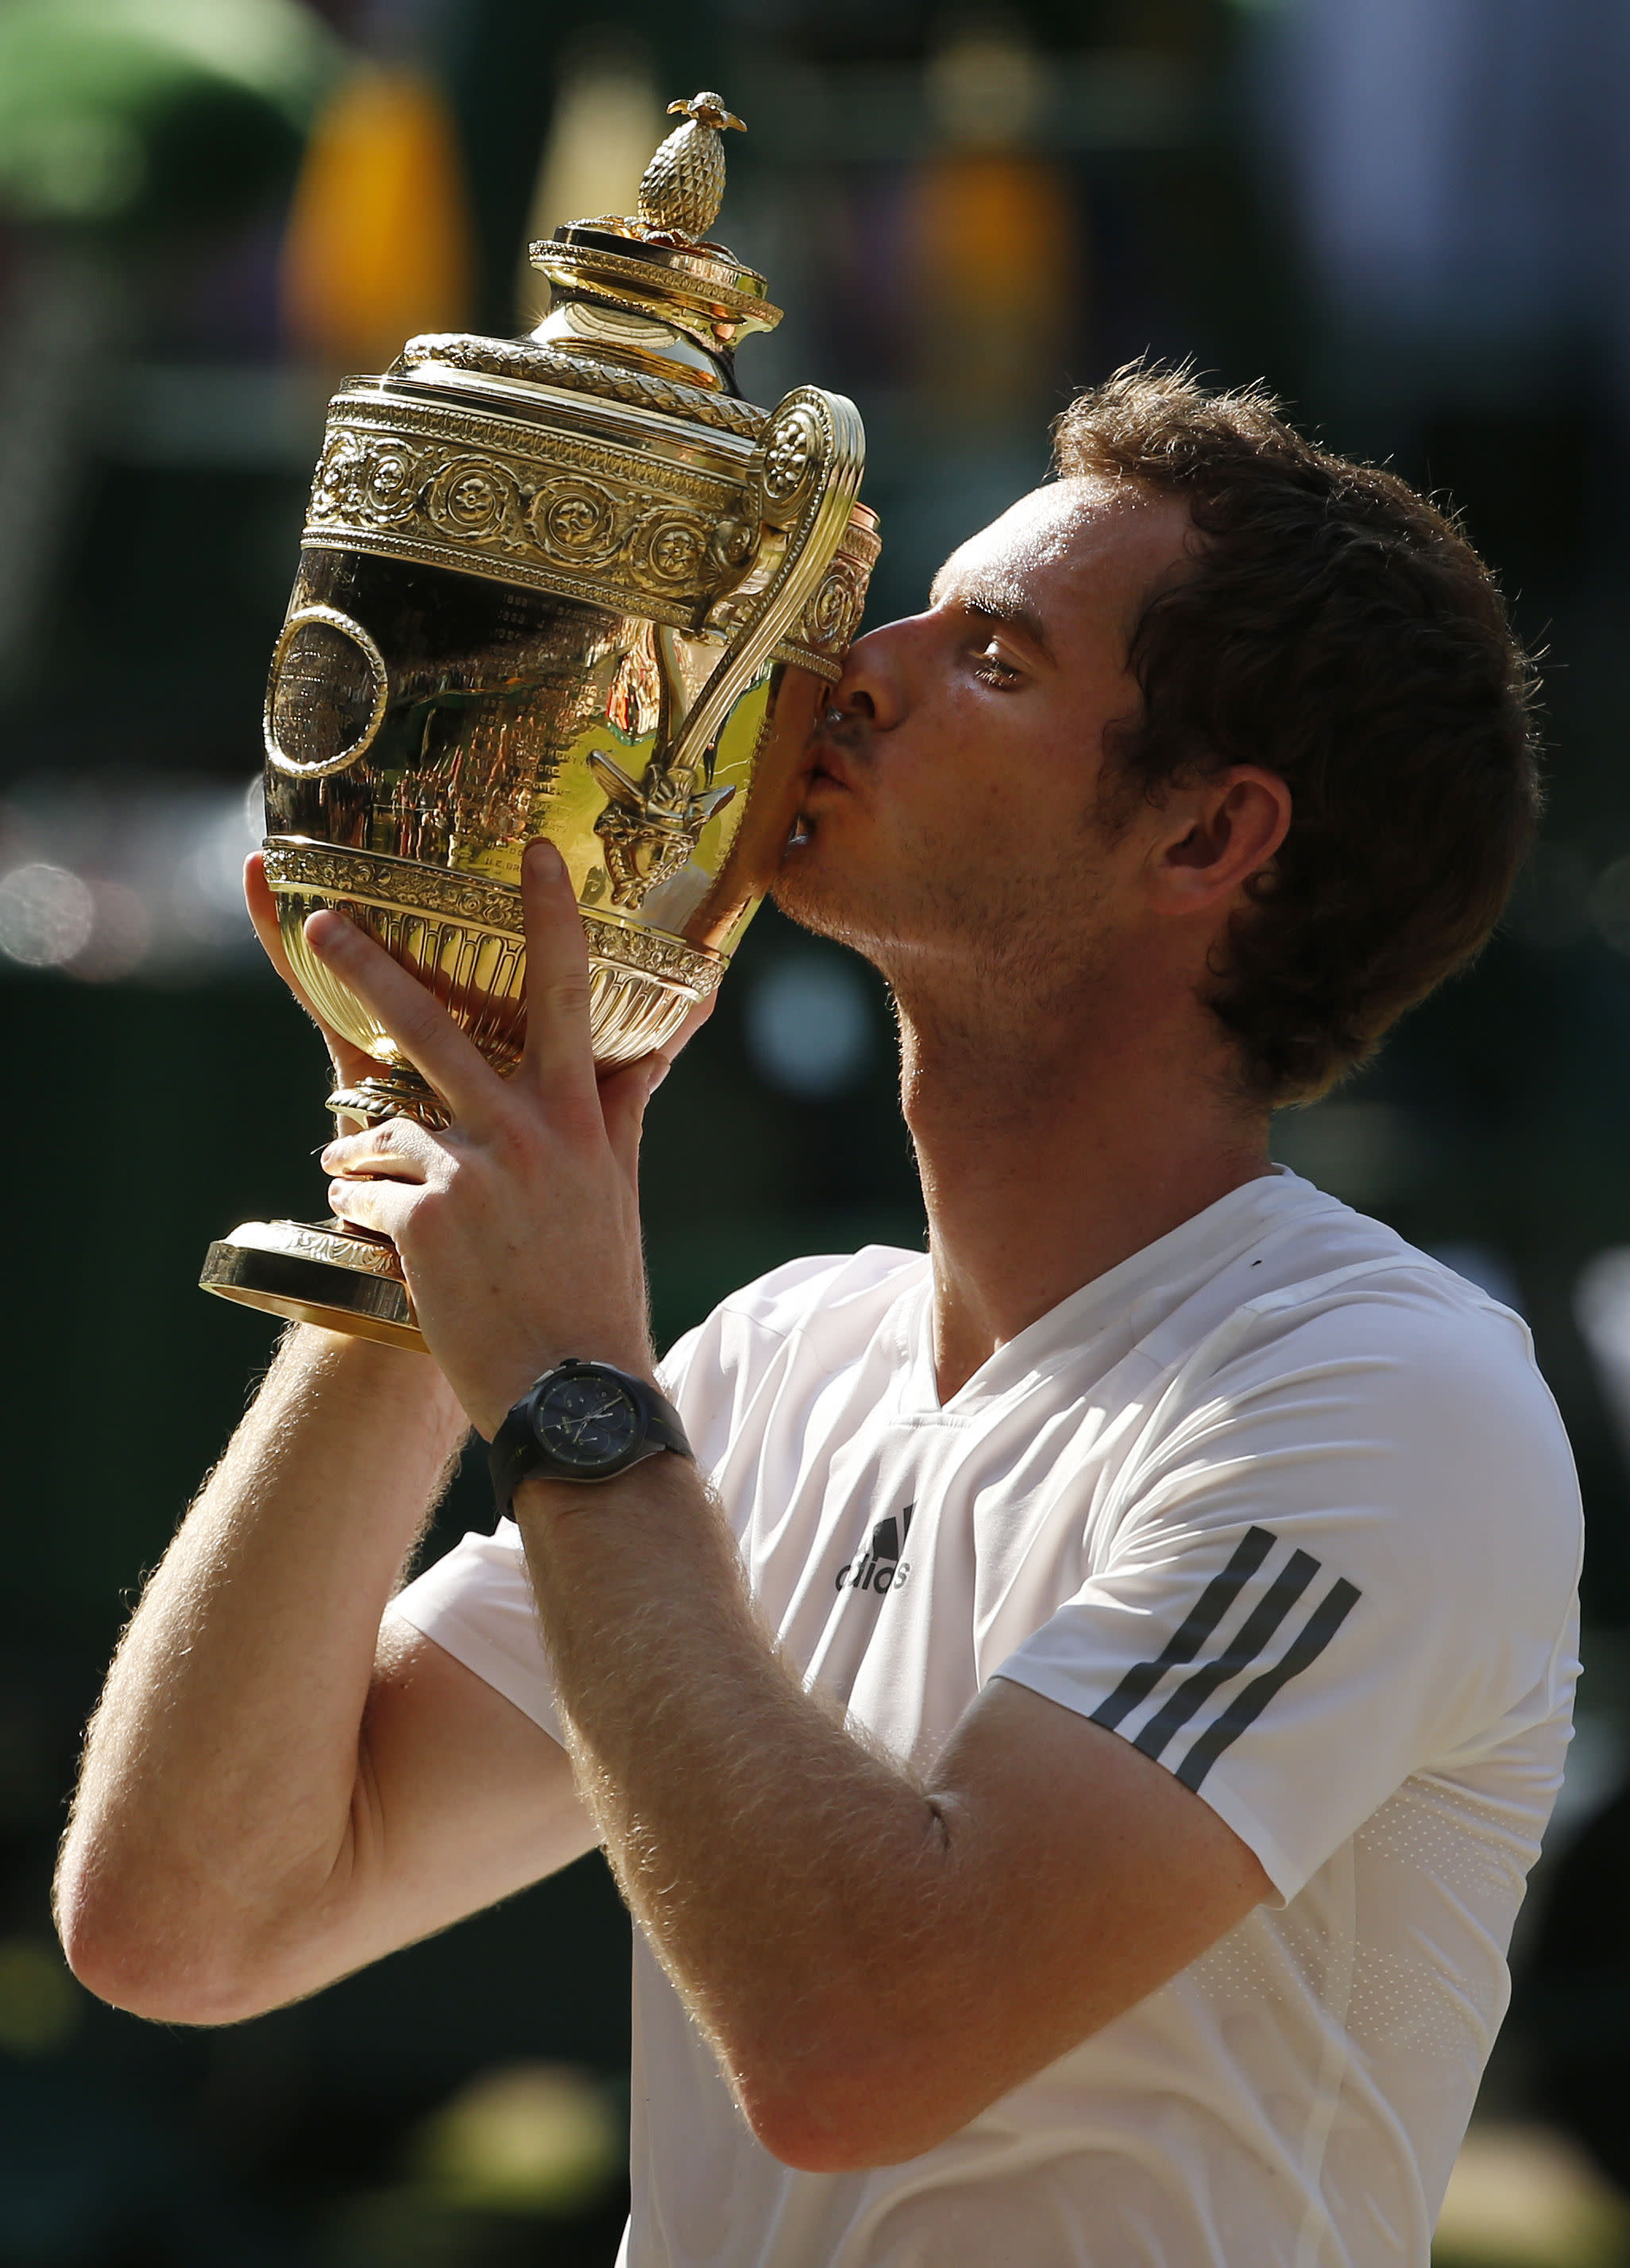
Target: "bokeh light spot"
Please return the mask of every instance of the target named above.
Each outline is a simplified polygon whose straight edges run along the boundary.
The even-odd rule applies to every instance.
[[[95,902],[88,885],[67,869],[42,862],[33,862],[14,870],[0,880],[0,952],[23,965],[40,968],[59,967],[71,961],[89,943],[95,924]]]
[[[841,959],[809,954],[781,961],[764,973],[748,994],[745,1005],[745,1034],[749,1055],[761,1074],[774,1086],[798,1097],[814,1099],[835,1094],[854,1082],[873,1050],[874,1020],[865,985],[858,971]]]
[[[65,2045],[77,2029],[84,2012],[84,1999],[55,1947],[32,1938],[0,1939],[0,2049],[19,2057],[48,2054]]]
[[[468,2211],[553,2215],[577,2213],[600,2196],[622,2165],[626,2145],[622,2121],[602,2087],[592,2075],[568,2066],[529,2062],[495,2069],[477,2077],[420,2130],[415,2169],[421,2185],[443,2206]]]

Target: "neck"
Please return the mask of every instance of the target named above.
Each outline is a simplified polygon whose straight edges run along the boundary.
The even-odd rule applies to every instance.
[[[1228,1083],[1227,1047],[1209,1012],[1189,994],[1166,1006],[1124,995],[1119,1014],[1105,1014],[1102,1003],[1051,1004],[1045,1013],[948,1016],[900,998],[903,1103],[921,1170],[933,1270],[936,1366],[941,1398],[953,1395],[992,1353],[1062,1300],[1269,1167],[1266,1109],[1243,1101]]]

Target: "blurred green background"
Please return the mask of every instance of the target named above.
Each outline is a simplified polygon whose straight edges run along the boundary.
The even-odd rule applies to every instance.
[[[1589,1504],[1587,1681],[1568,1789],[1519,1935],[1517,1997],[1444,2218],[1442,2268],[1599,2268],[1630,2261],[1626,1759],[1630,1718],[1630,782],[1626,779],[1626,413],[1630,407],[1630,15],[1613,0],[1052,0],[971,11],[906,0],[628,0],[601,18],[521,0],[0,0],[0,1006],[4,1011],[7,1579],[0,1625],[0,2268],[609,2263],[624,2206],[627,1926],[597,1860],[299,2007],[217,2035],[161,2029],[101,2008],[65,1974],[50,1933],[46,1890],[79,1733],[124,1613],[269,1355],[269,1324],[192,1289],[204,1244],[243,1217],[321,1210],[320,1046],[254,957],[235,878],[252,841],[263,670],[286,597],[326,392],[344,370],[380,368],[415,328],[522,329],[542,312],[522,247],[560,219],[626,206],[671,96],[716,85],[742,117],[719,234],[769,279],[787,320],[741,355],[743,390],[762,403],[808,379],[858,400],[886,540],[870,619],[914,609],[944,552],[1044,473],[1047,422],[1075,387],[1145,350],[1280,389],[1302,423],[1456,499],[1545,659],[1551,817],[1507,924],[1476,969],[1408,1020],[1373,1072],[1279,1126],[1278,1154],[1506,1297],[1527,1316],[1576,1447]],[[764,913],[712,1022],[653,1109],[645,1180],[658,1326],[670,1338],[739,1281],[795,1252],[921,1238],[910,1153],[895,1111],[888,1003],[868,971]],[[463,1475],[431,1549],[490,1516],[479,1476]]]

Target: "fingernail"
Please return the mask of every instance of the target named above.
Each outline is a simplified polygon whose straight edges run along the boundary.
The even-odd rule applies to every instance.
[[[313,949],[320,954],[343,942],[345,933],[351,926],[343,917],[329,909],[321,909],[307,917],[305,926],[306,936]]]
[[[659,1055],[656,1060],[656,1064],[647,1087],[647,1097],[653,1095],[668,1076],[673,1067],[672,1058]]]

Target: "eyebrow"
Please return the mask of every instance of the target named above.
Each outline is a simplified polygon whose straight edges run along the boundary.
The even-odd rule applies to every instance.
[[[1006,583],[980,580],[955,584],[947,590],[942,571],[929,588],[930,605],[954,603],[976,616],[1016,630],[1028,638],[1050,662],[1056,659],[1043,618],[1015,586]]]

